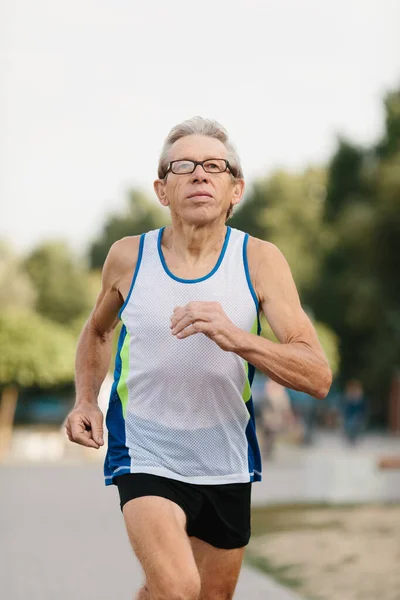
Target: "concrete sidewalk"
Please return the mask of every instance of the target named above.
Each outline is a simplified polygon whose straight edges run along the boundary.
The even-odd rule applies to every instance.
[[[319,431],[315,436],[315,442],[312,446],[302,447],[279,444],[273,461],[263,461],[263,482],[254,484],[252,496],[253,505],[292,503],[328,503],[332,504],[351,503],[400,502],[400,469],[385,470],[379,469],[379,460],[386,456],[400,456],[400,436],[369,434],[362,437],[356,446],[349,446],[339,434]]]
[[[7,600],[111,600],[132,600],[134,590],[140,586],[142,575],[140,567],[133,555],[128,542],[119,508],[117,490],[103,487],[100,464],[84,465],[47,464],[27,466],[8,465],[0,468],[0,567],[1,597]],[[242,571],[234,600],[301,600],[298,596],[285,589],[255,570],[245,566]]]

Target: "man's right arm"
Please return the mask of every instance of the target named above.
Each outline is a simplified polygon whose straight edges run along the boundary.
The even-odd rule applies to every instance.
[[[102,277],[102,288],[93,311],[83,329],[79,340],[76,354],[75,369],[76,400],[74,408],[69,415],[66,422],[66,431],[70,441],[98,449],[103,443],[103,415],[97,404],[97,400],[101,385],[105,378],[110,364],[114,331],[119,321],[118,314],[128,293],[137,259],[139,243],[139,237],[135,237],[121,239],[111,247],[103,268]]]

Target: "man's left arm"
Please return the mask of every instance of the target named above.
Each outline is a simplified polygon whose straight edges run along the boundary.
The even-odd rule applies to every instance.
[[[276,343],[261,337],[239,330],[236,339],[236,353],[274,380],[286,387],[305,392],[316,398],[324,398],[328,393],[332,379],[331,371],[312,323],[302,308],[296,287],[288,263],[278,248],[272,244],[252,239],[253,250],[249,255],[249,265],[252,272],[251,259],[253,255],[257,265],[254,271],[254,286],[265,316],[272,330],[280,343]]]

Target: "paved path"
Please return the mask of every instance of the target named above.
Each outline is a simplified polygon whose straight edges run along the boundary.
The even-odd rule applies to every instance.
[[[132,600],[133,591],[140,586],[142,576],[140,568],[130,549],[118,504],[117,489],[105,488],[101,481],[101,465],[37,465],[30,466],[9,465],[0,468],[0,598],[10,600]],[[300,600],[297,596],[281,587],[257,571],[244,566],[234,600]]]
[[[0,468],[0,597],[7,600],[132,600],[133,590],[139,586],[142,577],[140,568],[130,549],[118,505],[117,490],[103,487],[101,453],[83,453],[80,447],[69,444],[66,455],[58,435],[46,437],[39,443],[37,439],[22,432],[15,436],[15,450],[8,464]],[[253,504],[284,502],[343,502],[400,501],[400,471],[379,471],[376,460],[383,455],[400,454],[400,438],[368,436],[355,448],[350,448],[336,435],[318,434],[315,445],[311,448],[279,447],[275,461],[264,463],[264,481],[253,486]],[[297,596],[282,588],[260,573],[245,566],[242,572],[234,600],[300,600]],[[62,462],[26,465],[27,449],[33,461],[51,455]],[[87,464],[88,457],[96,462]]]

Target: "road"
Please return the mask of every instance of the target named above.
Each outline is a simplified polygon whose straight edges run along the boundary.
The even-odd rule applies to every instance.
[[[142,579],[141,570],[129,547],[119,507],[117,488],[105,488],[102,479],[102,456],[72,444],[64,445],[58,433],[41,435],[21,431],[14,436],[14,450],[8,463],[0,467],[0,597],[9,600],[131,600]],[[337,434],[318,433],[314,446],[307,448],[280,446],[274,461],[265,463],[263,482],[255,484],[253,490],[253,503],[260,505],[285,502],[363,502],[400,501],[400,470],[382,471],[377,467],[379,456],[400,455],[400,438],[367,435],[356,448],[349,448]],[[244,566],[234,600],[299,600],[297,596],[277,585],[267,577]],[[47,457],[48,463],[34,462]]]
[[[69,465],[64,463],[55,464],[9,465],[0,467],[0,580],[1,598],[7,600],[132,600],[134,590],[139,588],[142,578],[141,570],[130,548],[125,531],[118,501],[117,488],[105,488],[102,481],[100,464]],[[286,590],[255,570],[244,566],[234,600],[300,600],[298,596]]]

